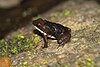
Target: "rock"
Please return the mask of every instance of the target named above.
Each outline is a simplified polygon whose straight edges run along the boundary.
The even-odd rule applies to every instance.
[[[17,6],[22,0],[0,0],[0,8],[4,8],[5,9]]]

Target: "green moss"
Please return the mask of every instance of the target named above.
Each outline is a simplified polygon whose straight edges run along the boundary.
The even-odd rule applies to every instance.
[[[25,62],[19,62],[19,65],[22,67],[28,67],[28,62],[24,61]]]
[[[64,12],[64,16],[69,16],[71,14],[70,10],[65,10]]]
[[[24,51],[26,51],[34,48],[39,41],[39,37],[36,35],[34,33],[32,37],[26,37],[19,34],[19,35],[13,37],[15,38],[11,39],[7,39],[9,40],[4,39],[0,40],[0,56],[12,56]]]
[[[37,63],[36,63],[31,66],[35,67],[41,67],[41,65]]]
[[[42,63],[43,64],[47,64],[47,59],[45,57]]]
[[[69,67],[68,64],[62,64],[61,67]]]
[[[64,16],[63,15],[63,13],[61,12],[56,12],[49,15],[54,18],[55,18],[59,16],[60,17]]]
[[[80,58],[79,61],[76,62],[76,67],[95,67],[95,64],[92,58]]]

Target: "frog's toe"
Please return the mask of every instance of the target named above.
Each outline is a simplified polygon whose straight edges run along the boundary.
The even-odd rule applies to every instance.
[[[48,48],[48,46],[44,46],[41,48]]]
[[[41,48],[48,48],[48,45],[47,44],[43,44],[45,45]]]
[[[62,45],[58,45],[57,50],[60,46]]]
[[[64,45],[65,44],[59,44],[57,48],[61,47],[61,45],[63,49]]]

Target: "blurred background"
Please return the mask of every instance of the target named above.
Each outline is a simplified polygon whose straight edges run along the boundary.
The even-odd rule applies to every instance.
[[[0,0],[0,39],[6,36],[9,32],[13,30],[17,30],[17,29],[26,25],[27,25],[32,18],[34,16],[39,15],[37,14],[42,13],[48,10],[54,6],[55,6],[60,3],[65,1],[69,1],[67,0],[42,0],[44,1],[40,0]],[[80,2],[83,1],[83,0],[75,0],[76,2]],[[100,1],[98,0],[93,0],[95,1],[99,3],[100,3]],[[88,0],[84,0],[85,1],[88,1]],[[89,0],[89,1],[92,1],[90,0]],[[75,7],[74,5],[73,7]]]
[[[28,21],[31,21],[32,17],[38,15],[36,14],[42,13],[48,10],[53,7],[53,6],[58,4],[59,3],[65,1],[63,0],[0,0],[0,39],[7,35],[7,33],[8,33],[13,30],[17,30],[17,29],[26,25],[30,22]]]
[[[15,30],[28,24],[32,17],[38,15],[36,14],[42,13],[48,10],[54,6],[60,3],[66,1],[64,0],[0,0],[0,39],[7,35],[7,33],[8,33],[13,30]],[[84,1],[88,1],[86,0],[74,0],[77,1],[81,1],[79,2]],[[99,3],[100,3],[100,1],[98,0],[94,0]],[[88,0],[90,1],[92,0]]]

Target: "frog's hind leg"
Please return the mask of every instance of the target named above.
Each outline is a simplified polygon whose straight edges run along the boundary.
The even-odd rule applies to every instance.
[[[59,48],[61,45],[63,49],[64,45],[64,43],[62,39],[58,40],[57,39],[58,44],[59,44],[57,48]]]
[[[57,48],[57,49],[62,46],[63,49],[64,45],[65,44],[59,44]]]
[[[63,48],[65,44],[70,41],[70,36],[68,37],[64,36],[59,39],[57,41],[59,45],[58,47],[62,46]]]

